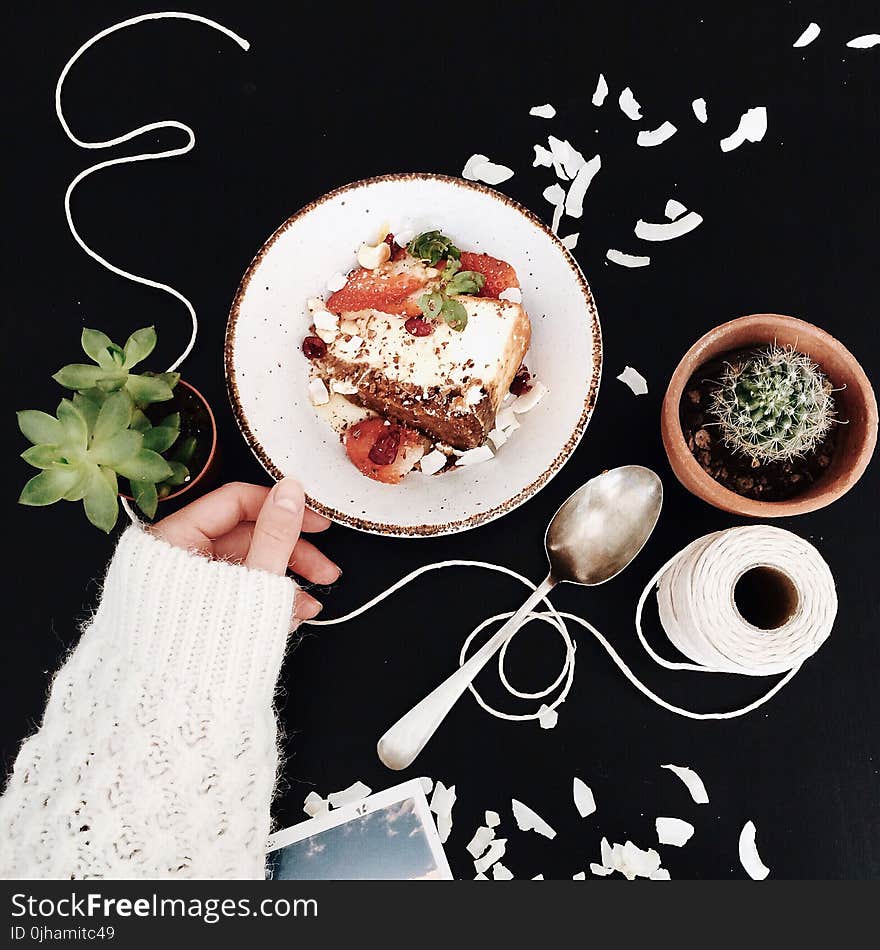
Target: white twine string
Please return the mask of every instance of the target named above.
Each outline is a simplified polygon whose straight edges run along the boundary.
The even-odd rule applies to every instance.
[[[62,87],[72,66],[89,49],[102,39],[122,29],[148,21],[167,19],[187,20],[208,26],[226,35],[247,52],[250,44],[237,34],[213,20],[194,14],[183,12],[161,12],[137,16],[120,22],[96,34],[82,45],[67,62],[60,73],[55,90],[55,108],[58,119],[65,133],[74,144],[84,149],[101,149],[114,147],[146,133],[168,129],[176,129],[184,132],[187,138],[186,144],[180,147],[108,160],[89,167],[79,173],[69,184],[64,197],[64,206],[68,227],[74,239],[85,253],[109,271],[127,280],[167,293],[181,302],[189,313],[192,329],[189,341],[182,353],[168,368],[169,372],[176,370],[189,355],[196,341],[198,326],[196,312],[191,302],[182,294],[170,285],[134,274],[116,266],[88,246],[75,227],[71,207],[71,198],[78,184],[94,173],[113,166],[185,155],[194,148],[196,137],[191,127],[176,120],[163,120],[147,124],[105,141],[89,141],[78,138],[71,129],[64,115],[61,103]]]
[[[543,599],[549,610],[529,614],[526,621],[540,620],[554,625],[566,646],[561,672],[549,686],[533,693],[516,690],[507,679],[505,664],[508,641],[498,655],[499,680],[511,695],[525,699],[543,699],[556,689],[561,691],[547,708],[554,709],[566,699],[573,683],[576,648],[564,621],[574,622],[591,632],[626,678],[646,697],[669,712],[694,720],[731,719],[747,714],[770,700],[792,679],[806,659],[815,653],[831,632],[838,604],[832,574],[817,550],[806,541],[783,529],[760,525],[729,529],[699,538],[667,561],[644,587],[636,608],[635,627],[640,642],[653,661],[666,669],[763,676],[785,673],[766,693],[746,706],[723,712],[695,712],[669,703],[641,682],[602,633],[588,621],[576,615],[557,611],[547,597]],[[733,591],[740,576],[756,567],[771,567],[788,577],[798,595],[794,613],[775,630],[759,630],[744,619],[735,606]],[[342,624],[361,615],[425,573],[450,567],[479,567],[508,575],[533,591],[537,585],[509,568],[481,561],[451,560],[421,566],[353,611],[337,618],[307,622],[315,627]],[[643,605],[656,586],[662,626],[673,644],[694,663],[668,661],[653,650],[642,632]],[[486,703],[472,684],[470,688],[480,706],[494,717],[516,721],[537,719],[541,712],[513,715],[498,710]],[[467,636],[458,661],[463,665],[473,640],[488,626],[513,616],[512,610],[487,619]]]

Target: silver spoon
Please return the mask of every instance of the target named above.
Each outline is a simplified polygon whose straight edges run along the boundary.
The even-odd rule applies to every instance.
[[[534,607],[561,581],[590,586],[599,585],[617,575],[634,559],[651,535],[660,514],[663,493],[661,479],[650,469],[633,464],[608,471],[588,481],[565,501],[555,514],[546,532],[545,545],[550,569],[547,577],[516,613],[465,663],[392,726],[379,741],[377,749],[380,760],[391,769],[402,770],[414,761],[459,698],[483,667],[516,632]]]

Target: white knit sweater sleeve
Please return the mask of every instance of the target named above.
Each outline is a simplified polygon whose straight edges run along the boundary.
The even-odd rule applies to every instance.
[[[296,586],[292,580],[184,552],[132,526],[125,532],[110,564],[99,607],[71,655],[55,677],[40,729],[23,744],[0,802],[0,876],[14,878],[262,878],[278,758],[272,698],[292,622]]]

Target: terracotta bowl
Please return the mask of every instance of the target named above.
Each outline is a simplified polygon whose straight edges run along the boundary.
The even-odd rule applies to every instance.
[[[876,399],[869,380],[856,359],[838,340],[816,326],[792,317],[778,314],[757,314],[738,318],[715,328],[698,340],[683,357],[670,380],[661,410],[661,429],[664,446],[675,475],[688,490],[713,506],[732,513],[758,518],[786,517],[816,510],[828,505],[846,493],[859,479],[869,463],[877,441],[878,411]],[[680,425],[679,408],[684,389],[692,375],[704,364],[726,352],[773,343],[792,346],[818,363],[834,386],[839,418],[847,423],[839,427],[837,444],[831,464],[821,478],[801,493],[788,500],[776,502],[759,501],[743,497],[719,484],[704,470],[688,448]]]

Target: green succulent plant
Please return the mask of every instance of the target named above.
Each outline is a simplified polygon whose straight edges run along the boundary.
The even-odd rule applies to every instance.
[[[46,506],[62,500],[83,502],[88,521],[108,533],[118,518],[118,478],[127,479],[136,504],[150,519],[155,515],[159,498],[165,497],[189,479],[189,465],[197,443],[193,436],[180,441],[180,414],[174,411],[155,425],[144,411],[151,404],[171,399],[180,374],[135,374],[129,371],[151,353],[156,343],[155,328],[149,327],[134,332],[122,348],[99,331],[84,329],[81,346],[96,364],[73,364],[63,367],[53,378],[64,387],[76,390],[70,399],[62,399],[55,416],[34,409],[18,412],[19,429],[32,444],[21,457],[41,472],[26,483],[18,501],[29,506]]]
[[[173,389],[179,379],[179,373],[135,374],[130,371],[151,354],[156,345],[157,335],[154,327],[146,327],[133,332],[123,347],[114,344],[106,334],[92,329],[83,329],[81,343],[84,352],[95,362],[90,364],[70,364],[63,367],[53,376],[54,380],[67,389],[81,392],[92,389],[110,393],[125,388],[134,402],[141,405],[170,400],[173,396]]]
[[[710,403],[710,411],[720,428],[725,445],[752,459],[757,464],[788,460],[806,455],[821,444],[835,420],[835,408],[831,385],[817,364],[792,348],[774,345],[760,350],[748,357],[727,364]]]

